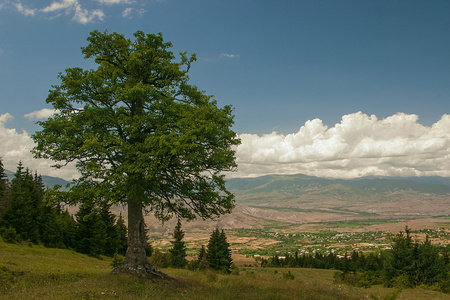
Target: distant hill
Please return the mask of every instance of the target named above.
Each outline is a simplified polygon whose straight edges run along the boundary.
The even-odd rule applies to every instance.
[[[49,188],[51,188],[55,186],[55,185],[59,185],[63,187],[70,182],[58,177],[54,177],[50,176],[42,175],[42,179],[45,186]],[[8,171],[10,170],[5,170],[5,173],[9,181],[11,181],[14,177],[14,172]]]
[[[253,178],[238,178],[227,180],[227,187],[231,190],[247,193],[270,193],[278,191],[303,194],[331,187],[346,189],[350,189],[358,193],[362,192],[366,193],[381,194],[403,191],[413,191],[423,193],[429,193],[441,195],[450,194],[450,178],[436,177],[410,177],[406,178],[388,177],[379,177],[373,178],[365,177],[351,180],[318,178],[301,174],[295,175],[269,175]]]
[[[227,180],[227,187],[235,195],[237,207],[236,212],[240,209],[245,214],[260,219],[273,220],[296,223],[370,219],[379,219],[418,218],[444,216],[450,216],[450,179],[438,177],[406,178],[378,177],[354,179],[350,180],[321,178],[299,174],[295,175],[270,175],[253,178],[239,178]]]

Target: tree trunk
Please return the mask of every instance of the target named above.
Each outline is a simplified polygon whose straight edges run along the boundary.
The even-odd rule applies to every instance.
[[[142,204],[138,201],[128,200],[128,245],[124,261],[114,268],[112,272],[115,273],[129,273],[151,279],[170,279],[171,277],[157,270],[156,266],[148,262],[145,250],[146,240],[144,219],[142,210],[143,210]]]

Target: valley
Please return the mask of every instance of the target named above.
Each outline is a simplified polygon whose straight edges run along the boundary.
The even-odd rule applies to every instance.
[[[284,176],[272,175],[256,178],[232,180],[227,184],[236,197],[236,206],[232,213],[213,220],[199,220],[182,223],[188,247],[193,254],[208,241],[210,232],[216,227],[224,229],[234,252],[249,255],[272,255],[285,252],[335,251],[345,253],[356,249],[362,251],[376,251],[389,247],[393,236],[408,226],[412,231],[415,239],[424,239],[427,234],[434,244],[446,245],[450,244],[450,187],[441,180],[439,184],[400,179],[367,179],[356,181],[330,180],[300,175]],[[146,218],[149,236],[154,247],[165,249],[169,247],[172,233],[176,221],[172,220],[162,224],[149,214]]]

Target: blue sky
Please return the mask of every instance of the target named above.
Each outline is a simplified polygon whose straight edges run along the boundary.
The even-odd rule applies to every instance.
[[[235,110],[235,131],[243,137],[243,145],[237,152],[239,161],[253,171],[242,172],[243,176],[263,175],[273,170],[280,173],[301,173],[338,177],[355,177],[365,175],[433,175],[450,176],[448,162],[450,141],[446,134],[450,109],[450,1],[381,0],[329,1],[293,1],[229,0],[225,1],[149,0],[145,1],[121,0],[0,0],[0,116],[3,144],[16,145],[15,138],[26,139],[23,130],[30,134],[36,130],[37,111],[49,107],[44,101],[52,84],[58,84],[57,74],[70,67],[94,68],[92,61],[83,60],[80,48],[87,45],[86,38],[91,30],[118,32],[130,37],[137,29],[149,33],[162,32],[165,40],[173,43],[175,53],[186,50],[197,54],[198,60],[192,67],[190,73],[191,82],[216,97],[220,105],[231,104]],[[416,147],[414,151],[394,155],[415,155],[414,161],[398,166],[398,159],[386,164],[380,162],[405,140],[409,146],[417,140],[425,140],[428,144]],[[372,138],[379,148],[365,156],[376,155],[381,161],[355,164],[355,151],[367,143],[367,137]],[[403,131],[388,137],[376,137],[375,128],[390,131],[381,125],[394,121]],[[343,141],[345,147],[337,148],[326,156],[317,157],[314,165],[293,166],[302,163],[310,163],[315,160],[298,149],[305,147],[315,153],[325,153]],[[315,132],[317,138],[289,144],[287,140],[302,130]],[[366,131],[352,134],[364,137],[352,142],[339,129],[346,128],[350,131],[367,127],[361,124],[371,124]],[[430,142],[437,150],[433,154],[434,164],[423,167],[419,162],[429,150]],[[0,154],[8,168],[18,156],[8,152],[10,148],[0,147]],[[34,168],[45,168],[43,163],[33,163]],[[339,165],[328,166],[323,163],[330,160]],[[284,143],[272,144],[270,136]],[[259,150],[265,155],[255,157]],[[438,126],[442,131],[431,131]],[[379,144],[389,139],[390,144]],[[282,152],[289,148],[293,153]]]

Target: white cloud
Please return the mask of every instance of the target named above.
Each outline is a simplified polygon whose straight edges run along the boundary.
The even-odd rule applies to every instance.
[[[135,16],[142,17],[146,11],[146,10],[142,8],[140,9],[136,9],[131,7],[127,7],[122,13],[122,17],[126,18],[130,18],[131,19]]]
[[[7,122],[8,120],[13,119],[12,115],[8,113],[7,113],[0,115],[0,125]]]
[[[59,113],[59,110],[49,109],[45,108],[43,109],[29,113],[30,114],[25,114],[24,117],[30,120],[37,119],[45,119],[51,116],[56,113]]]
[[[53,2],[48,6],[42,9],[41,10],[41,11],[46,12],[53,12],[61,10],[74,9],[79,5],[78,1],[76,0],[63,0],[59,2]]]
[[[97,2],[110,5],[113,4],[130,4],[136,2],[132,0],[97,0]]]
[[[91,10],[83,9],[79,4],[76,8],[75,14],[73,18],[73,20],[77,22],[82,24],[86,24],[91,22],[97,19],[101,21],[104,19],[104,15],[103,11],[98,9],[96,10]]]
[[[328,129],[320,119],[309,120],[295,133],[285,135],[274,132],[260,136],[253,134],[240,134],[242,144],[235,149],[239,172],[226,174],[235,177],[260,176],[268,174],[292,174],[301,173],[320,177],[351,178],[369,175],[386,176],[436,176],[450,177],[450,115],[446,114],[438,121],[430,127],[421,125],[418,121],[418,116],[399,113],[381,120],[374,115],[367,115],[360,112],[343,116],[341,122]],[[51,161],[34,159],[29,151],[35,146],[28,133],[23,130],[21,134],[14,129],[7,129],[4,124],[14,117],[7,113],[0,116],[0,155],[6,168],[13,171],[20,159],[26,166],[45,175],[57,176],[69,179],[76,177],[78,172],[72,167],[66,167],[60,170],[50,169]],[[39,118],[48,116],[53,110],[40,110],[26,115],[30,118]]]
[[[221,54],[220,54],[219,58],[238,58],[241,56],[238,54],[233,54],[223,53]]]
[[[14,129],[5,128],[5,123],[14,118],[8,113],[0,115],[0,156],[5,168],[11,171],[15,171],[18,162],[21,160],[24,166],[43,175],[54,176],[64,178],[68,180],[77,177],[77,171],[72,167],[68,167],[58,170],[50,167],[53,163],[52,161],[40,159],[34,159],[30,151],[34,147],[34,143],[30,136],[26,131],[18,132]]]
[[[20,3],[15,3],[14,6],[16,7],[17,11],[27,16],[34,16],[36,9],[31,9],[24,6]]]
[[[129,7],[127,8],[122,12],[122,16],[125,17],[126,17],[130,16],[131,12],[132,12],[133,8]]]
[[[5,6],[8,7],[13,7],[19,12],[27,16],[35,16],[37,15],[44,16],[49,19],[52,19],[56,17],[60,17],[61,15],[72,16],[72,20],[79,23],[84,24],[90,23],[96,21],[103,21],[105,16],[104,12],[100,9],[87,9],[82,6],[78,0],[67,0],[53,1],[48,5],[42,8],[29,8],[23,5],[21,0],[17,0],[14,4]],[[116,0],[106,1],[108,0],[98,1],[104,3],[132,3],[132,1]],[[10,2],[6,2],[7,5]]]
[[[306,122],[297,133],[283,135],[275,132],[261,136],[250,134],[239,135],[243,143],[237,148],[238,173],[232,176],[256,176],[274,173],[288,174],[301,173],[317,176],[328,177],[351,178],[369,175],[392,176],[450,176],[450,115],[443,115],[441,119],[430,127],[426,127],[418,123],[418,116],[399,113],[379,121],[375,115],[368,116],[360,112],[343,116],[342,121],[331,128],[326,127],[321,120],[317,119]]]

